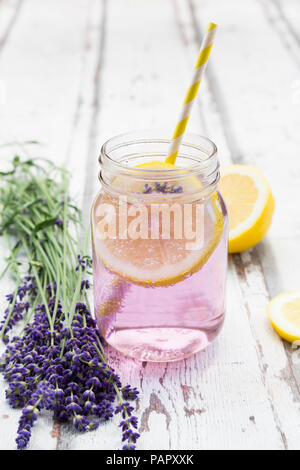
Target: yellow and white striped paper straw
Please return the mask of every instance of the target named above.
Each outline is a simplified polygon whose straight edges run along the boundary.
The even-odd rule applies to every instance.
[[[168,155],[165,161],[168,163],[174,164],[176,159],[191,112],[192,107],[196,97],[202,78],[204,74],[208,59],[212,48],[217,27],[216,23],[209,23],[204,37],[201,46],[195,66],[192,82],[186,93],[181,112],[180,117],[175,129]]]

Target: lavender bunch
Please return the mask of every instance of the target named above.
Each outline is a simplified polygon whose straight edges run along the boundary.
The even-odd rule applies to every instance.
[[[139,435],[137,418],[132,415],[134,409],[127,401],[137,399],[138,391],[128,385],[123,387],[115,370],[108,365],[104,349],[104,341],[91,314],[87,293],[90,286],[89,278],[92,259],[86,255],[79,255],[78,233],[81,225],[80,212],[68,197],[68,176],[66,172],[55,167],[49,162],[15,158],[11,172],[2,173],[6,184],[0,189],[0,203],[3,209],[0,221],[0,232],[11,242],[12,238],[16,241],[11,249],[4,272],[10,270],[16,281],[16,290],[7,296],[8,305],[0,326],[0,337],[7,345],[0,367],[7,382],[6,397],[11,407],[22,409],[16,440],[18,449],[24,449],[30,440],[32,428],[42,409],[50,410],[57,422],[71,422],[76,429],[81,432],[97,429],[100,423],[111,419],[114,414],[121,414],[121,422],[123,449],[134,449]],[[21,332],[10,339],[9,334],[20,320],[23,327]],[[24,264],[28,266],[26,275],[20,275]]]

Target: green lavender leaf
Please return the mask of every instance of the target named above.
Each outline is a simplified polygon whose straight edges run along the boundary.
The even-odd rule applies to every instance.
[[[57,225],[57,218],[49,218],[51,219],[47,219],[39,223],[35,226],[33,230],[33,234],[39,232],[39,231],[45,229],[43,228],[47,228],[51,226]]]

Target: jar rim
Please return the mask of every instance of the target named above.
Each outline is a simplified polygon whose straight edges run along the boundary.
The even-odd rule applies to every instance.
[[[150,176],[156,174],[157,178],[157,169],[151,168],[141,168],[131,167],[124,163],[112,158],[111,153],[119,148],[130,145],[137,144],[145,144],[158,143],[171,144],[172,139],[167,139],[161,135],[163,131],[155,129],[144,129],[146,130],[128,132],[119,134],[109,139],[102,145],[100,155],[98,160],[102,168],[118,171],[125,172],[129,177],[131,173],[136,177],[147,174]],[[194,148],[206,157],[187,167],[174,168],[168,169],[160,169],[161,178],[172,177],[178,177],[188,170],[188,174],[202,172],[212,166],[213,172],[218,171],[219,166],[217,156],[217,148],[213,141],[207,137],[193,133],[186,133],[181,144],[180,149]],[[203,145],[210,146],[209,151],[204,149]],[[167,135],[166,131],[163,135]],[[179,158],[181,153],[180,151]]]

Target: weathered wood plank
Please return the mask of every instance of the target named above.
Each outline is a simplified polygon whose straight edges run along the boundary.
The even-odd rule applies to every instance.
[[[0,2],[0,29],[1,33],[0,40],[0,53],[4,47],[11,33],[16,22],[21,9],[22,3],[23,5],[23,0],[6,0]]]
[[[270,26],[277,35],[283,46],[287,52],[298,66],[300,66],[300,43],[299,24],[300,16],[299,5],[294,1],[270,0],[262,0],[260,3],[266,18]]]
[[[288,286],[287,282],[281,284],[282,277],[280,272],[281,266],[286,274],[286,252],[284,248],[284,239],[290,247],[290,238],[298,237],[299,229],[299,218],[292,216],[289,208],[291,201],[299,199],[299,187],[295,184],[296,174],[299,174],[299,161],[296,149],[299,145],[299,113],[293,103],[291,93],[291,83],[297,75],[299,50],[294,37],[290,37],[289,47],[293,47],[294,54],[286,55],[286,46],[287,31],[274,30],[273,20],[266,24],[264,11],[253,2],[248,2],[240,7],[247,18],[247,28],[244,22],[235,20],[230,14],[234,8],[237,16],[242,19],[242,13],[237,8],[235,2],[228,2],[218,8],[216,21],[225,26],[221,33],[222,49],[216,48],[215,75],[221,77],[218,82],[218,88],[222,94],[230,119],[228,123],[236,140],[232,154],[233,161],[257,165],[269,179],[275,195],[277,206],[273,225],[267,239],[256,249],[240,256],[234,256],[233,260],[243,294],[244,302],[249,312],[249,320],[253,335],[257,343],[258,359],[278,430],[281,434],[284,446],[288,448],[299,448],[299,387],[297,381],[299,374],[299,367],[292,362],[280,340],[273,332],[266,318],[266,306],[270,297],[285,288],[290,289],[297,286],[295,279]],[[214,7],[217,2],[211,2],[206,9],[206,14],[213,15],[216,11]],[[196,1],[191,3],[197,13],[197,25],[202,21]],[[269,278],[272,284],[276,278],[277,290],[268,291]],[[299,280],[299,267],[293,266],[293,272]],[[264,8],[274,6],[274,2],[263,2]],[[235,40],[238,36],[239,46],[235,46]],[[275,272],[274,260],[275,256],[277,263]],[[230,149],[231,143],[229,138],[228,143]],[[234,151],[238,146],[239,152]],[[280,63],[285,65],[279,68]]]

